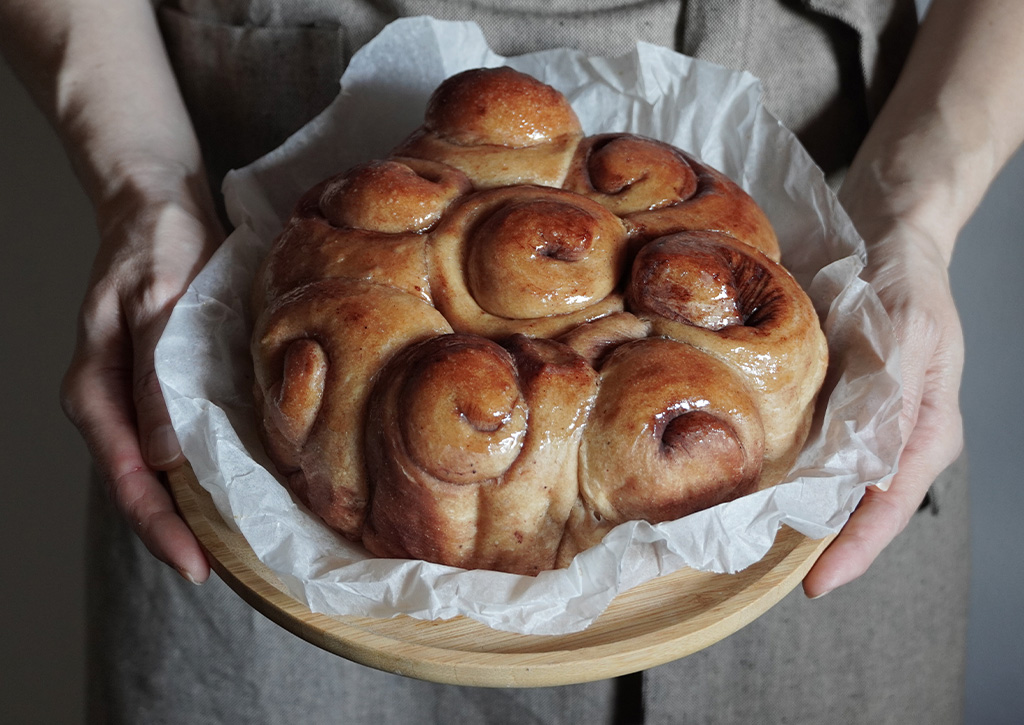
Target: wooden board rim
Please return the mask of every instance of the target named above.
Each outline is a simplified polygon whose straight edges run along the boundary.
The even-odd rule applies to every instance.
[[[814,541],[785,526],[780,529],[773,547],[759,563],[734,575],[716,575],[686,570],[650,581],[617,596],[596,623],[582,632],[558,636],[524,635],[498,631],[464,617],[438,622],[426,622],[403,616],[387,620],[352,616],[332,616],[316,613],[288,593],[273,572],[259,561],[243,537],[224,522],[206,491],[201,487],[189,465],[168,473],[171,491],[182,514],[207,553],[213,570],[247,603],[275,623],[311,643],[337,655],[380,670],[446,684],[498,687],[531,687],[575,684],[634,672],[687,656],[728,636],[756,619],[794,589],[832,538]]]

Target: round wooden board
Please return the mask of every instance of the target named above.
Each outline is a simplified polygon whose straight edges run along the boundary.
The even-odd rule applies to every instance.
[[[182,514],[208,553],[213,568],[235,592],[262,614],[294,634],[332,653],[377,669],[441,683],[492,687],[529,687],[571,684],[627,674],[678,659],[711,645],[756,619],[796,587],[830,539],[813,541],[785,526],[779,531],[772,548],[761,561],[737,574],[710,574],[687,569],[646,583],[619,595],[593,625],[582,632],[558,636],[524,635],[498,631],[467,618],[427,622],[404,616],[388,619],[317,614],[289,595],[274,573],[259,561],[243,537],[227,526],[188,465],[170,473],[171,490]]]

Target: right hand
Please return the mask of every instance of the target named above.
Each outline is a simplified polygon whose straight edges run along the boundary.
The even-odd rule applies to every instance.
[[[863,276],[873,286],[892,321],[900,349],[900,364],[903,387],[900,426],[903,444],[898,463],[898,471],[887,490],[869,487],[850,519],[804,579],[805,594],[816,598],[859,577],[908,524],[937,476],[959,456],[963,446],[963,430],[958,397],[964,357],[963,337],[948,280],[948,259],[941,250],[952,248],[956,230],[948,230],[949,238],[936,239],[921,226],[903,221],[890,222],[880,215],[868,216],[853,198],[840,193],[868,244],[868,264]]]
[[[197,539],[176,511],[174,503],[159,474],[185,463],[155,374],[154,350],[175,303],[223,239],[205,178],[189,177],[172,164],[132,170],[96,207],[100,244],[81,311],[75,352],[60,389],[63,409],[82,434],[115,505],[152,554],[195,583],[207,580],[210,567]]]

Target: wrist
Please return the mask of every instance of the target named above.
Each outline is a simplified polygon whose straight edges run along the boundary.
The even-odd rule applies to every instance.
[[[98,211],[115,199],[129,194],[140,202],[149,199],[156,201],[172,201],[186,198],[198,188],[206,188],[205,169],[198,146],[191,134],[191,127],[185,118],[185,127],[178,138],[168,138],[168,134],[152,134],[147,137],[133,138],[128,134],[118,135],[119,124],[112,124],[100,133],[90,134],[88,139],[76,142],[74,133],[65,133],[64,138],[69,140],[68,151],[74,171],[93,206]]]
[[[956,136],[939,118],[932,117],[927,128],[919,128],[906,135],[890,139],[876,137],[868,139],[855,160],[839,193],[841,202],[870,249],[893,236],[903,237],[902,231],[911,231],[909,237],[933,245],[935,251],[948,266],[958,233],[975,210],[994,171],[991,152],[983,137],[975,141]]]
[[[905,219],[894,218],[884,224],[878,223],[876,227],[879,233],[867,246],[867,263],[862,276],[877,289],[888,287],[891,283],[903,281],[909,274],[920,281],[949,287],[949,257],[947,251],[952,249],[955,237],[937,238],[927,229]]]
[[[131,230],[129,237],[141,236],[136,242],[146,246],[149,237],[160,234],[162,225],[161,220],[190,218],[200,225],[189,234],[175,234],[174,244],[178,246],[179,253],[190,256],[185,248],[191,248],[198,253],[223,239],[223,231],[217,216],[205,172],[201,165],[196,168],[189,164],[150,157],[120,160],[100,187],[100,192],[93,200],[101,239],[116,245],[122,244],[126,233]],[[182,224],[175,222],[171,228],[180,228]]]
[[[89,195],[97,211],[113,206],[130,204],[139,208],[155,204],[174,203],[184,203],[201,198],[203,194],[208,194],[204,171],[201,163],[161,157],[148,154],[133,155],[129,154],[112,159],[105,163],[102,174],[96,174],[89,185]]]

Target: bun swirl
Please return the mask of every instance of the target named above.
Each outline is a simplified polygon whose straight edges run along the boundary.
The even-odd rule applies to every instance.
[[[255,323],[252,352],[255,365],[257,397],[263,411],[261,427],[270,452],[299,498],[331,526],[350,538],[359,540],[368,496],[362,443],[371,378],[393,354],[412,342],[450,332],[450,326],[434,308],[415,297],[389,287],[352,279],[328,279],[302,286],[275,300]],[[300,377],[295,376],[296,370],[308,371]]]
[[[781,259],[778,242],[771,224],[751,197],[725,175],[699,162],[691,156],[663,142],[631,134],[602,134],[584,139],[577,148],[564,188],[597,201],[625,219],[634,242],[640,244],[658,237],[681,231],[694,230],[724,232],[758,249],[774,260]]]
[[[560,187],[576,146],[583,135],[578,119],[567,100],[556,90],[527,75],[504,67],[491,69],[476,69],[455,75],[443,82],[430,98],[425,115],[425,123],[393,152],[397,155],[437,160],[461,169],[480,189],[525,184]]]
[[[405,350],[383,372],[371,403],[367,458],[374,495],[363,543],[375,555],[411,557],[458,566],[482,567],[529,574],[552,568],[568,514],[577,494],[576,458],[582,426],[596,390],[596,376],[586,363],[560,343],[515,336],[505,349],[481,337],[456,333],[431,339]]]
[[[580,447],[581,503],[572,519],[562,555],[564,559],[598,542],[609,529],[626,521],[642,519],[655,523],[672,520],[757,490],[765,440],[761,416],[746,383],[734,369],[686,344],[662,338],[648,338],[619,345],[601,368],[598,397],[584,433]]]
[[[530,186],[515,186],[472,194],[451,211],[430,235],[428,254],[434,303],[457,330],[498,338],[519,332],[542,337],[554,336],[587,321],[622,309],[622,296],[617,288],[625,270],[626,232],[620,220],[598,204],[561,190]]]
[[[709,232],[684,232],[654,241],[643,248],[634,262],[628,293],[630,309],[650,322],[654,333],[685,342],[730,364],[744,375],[761,409],[766,435],[766,458],[788,467],[803,444],[826,368],[827,346],[811,302],[795,280],[781,265],[725,234]]]

